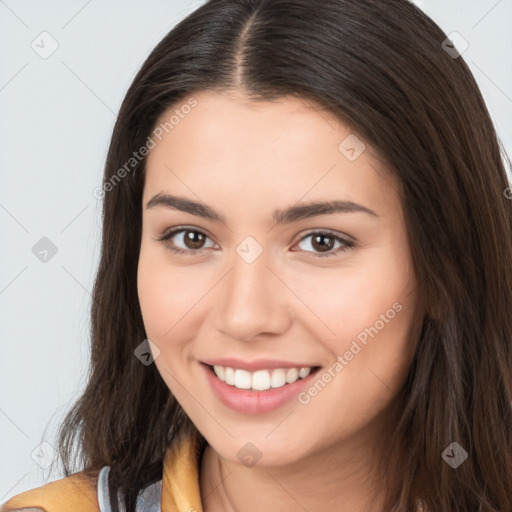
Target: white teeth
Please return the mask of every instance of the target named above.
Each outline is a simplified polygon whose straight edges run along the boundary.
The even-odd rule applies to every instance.
[[[270,388],[270,380],[271,380],[269,372],[265,370],[261,370],[253,373],[252,376],[252,380],[251,387],[256,390],[262,391]]]
[[[298,380],[299,372],[296,368],[292,368],[286,371],[286,382],[290,384]]]
[[[240,389],[250,389],[251,387],[251,373],[247,371],[239,369],[238,368],[235,372],[235,387],[239,388]]]
[[[281,369],[277,369],[272,372],[271,381],[271,387],[274,388],[280,387],[284,385],[285,385],[286,381],[285,376],[285,370]]]
[[[259,391],[264,391],[273,388],[278,388],[296,381],[309,375],[311,371],[311,367],[283,369],[265,370],[260,370],[253,372],[217,365],[213,365],[213,370],[219,379],[229,385],[242,389],[251,389]]]
[[[233,368],[227,367],[225,369],[225,382],[230,385],[235,385],[235,372]]]
[[[214,370],[219,379],[224,382],[226,380],[225,371],[224,367],[218,365],[214,365]]]
[[[300,378],[304,378],[308,376],[310,374],[311,370],[311,368],[301,368],[299,371],[299,376]]]

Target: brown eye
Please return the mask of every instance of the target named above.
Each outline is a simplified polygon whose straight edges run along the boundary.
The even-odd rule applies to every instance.
[[[183,241],[187,248],[192,249],[200,249],[203,245],[206,238],[205,235],[199,232],[190,230],[186,230],[184,233]]]
[[[316,253],[315,256],[319,257],[328,256],[335,256],[340,252],[344,252],[351,248],[355,247],[355,242],[344,238],[338,235],[328,232],[314,232],[308,234],[301,239],[298,245],[301,250]],[[311,242],[302,244],[310,238]],[[307,249],[308,245],[313,251]],[[300,244],[304,245],[300,248]],[[337,247],[336,244],[340,244]],[[338,250],[332,250],[334,249],[340,249]]]
[[[313,235],[311,243],[312,247],[321,252],[327,252],[333,248],[335,244],[334,237],[330,236],[320,235]]]
[[[210,239],[206,234],[201,231],[193,229],[180,228],[163,235],[158,240],[163,243],[172,251],[181,254],[190,255],[202,253],[205,248],[205,242]]]

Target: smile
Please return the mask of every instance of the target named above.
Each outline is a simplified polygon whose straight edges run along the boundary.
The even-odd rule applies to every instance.
[[[257,391],[265,391],[271,388],[278,388],[295,382],[308,376],[313,369],[312,367],[292,368],[285,369],[281,368],[265,370],[267,369],[250,372],[242,369],[238,369],[217,365],[213,365],[213,371],[218,379],[231,386],[241,389]]]
[[[204,363],[200,365],[203,370],[207,385],[220,402],[232,410],[245,414],[262,414],[271,412],[294,400],[303,389],[309,385],[316,376],[321,366],[262,369],[260,363],[256,364],[259,368],[252,371],[215,364],[211,365]]]

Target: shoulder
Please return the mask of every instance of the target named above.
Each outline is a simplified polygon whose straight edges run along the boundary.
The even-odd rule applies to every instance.
[[[0,505],[0,512],[62,512],[71,510],[75,512],[99,512],[99,508],[97,494],[97,480],[98,472],[92,473],[88,471],[81,471],[72,475],[24,492],[13,497],[6,502]]]

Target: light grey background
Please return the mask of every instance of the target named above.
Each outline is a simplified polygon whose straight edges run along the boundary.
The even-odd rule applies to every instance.
[[[203,2],[186,0],[153,0],[149,2],[118,0],[45,0],[0,0],[0,239],[0,343],[0,503],[21,492],[63,476],[46,468],[52,459],[56,430],[62,417],[84,387],[87,374],[90,294],[99,255],[101,203],[92,193],[101,183],[104,161],[115,116],[128,86],[150,50],[175,24]],[[500,137],[512,157],[512,0],[416,0],[418,4],[449,34],[456,30],[470,45],[462,55],[468,62],[482,90]],[[56,254],[33,254],[44,249],[36,246],[44,236],[57,248]]]

